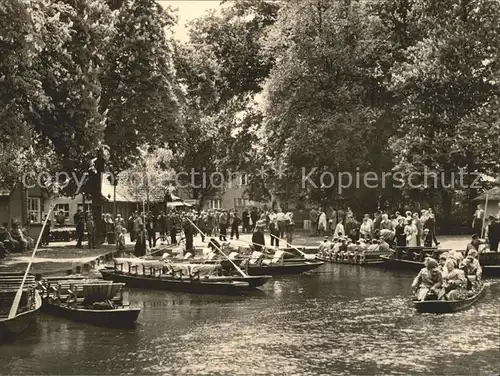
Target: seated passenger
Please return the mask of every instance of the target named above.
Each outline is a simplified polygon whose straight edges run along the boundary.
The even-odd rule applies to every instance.
[[[442,275],[438,267],[437,261],[432,258],[428,257],[425,261],[425,267],[421,269],[419,273],[415,278],[411,286],[415,294],[416,298],[420,301],[427,299],[437,298],[437,294],[438,294],[441,287],[442,279]]]
[[[438,267],[442,274],[443,279],[447,274],[447,272],[446,263],[448,259],[448,254],[446,253],[442,253],[439,257],[439,265]]]
[[[446,300],[460,300],[466,298],[466,284],[467,284],[464,272],[461,270],[456,268],[454,260],[447,260],[445,264],[445,268],[447,272],[446,276],[443,277],[442,282],[442,289],[439,298],[446,298]]]
[[[332,244],[329,239],[328,236],[324,236],[323,240],[320,244],[318,248],[318,253],[323,255],[326,254],[327,250],[331,248]]]
[[[379,243],[379,251],[382,252],[388,252],[390,251],[390,247],[388,243],[386,242],[384,238],[380,238]]]
[[[12,237],[17,243],[17,247],[13,250],[20,252],[27,250],[28,243],[26,239],[24,237],[21,228],[17,222],[12,223]]]
[[[474,254],[476,254],[474,250],[470,251],[468,256],[464,259],[460,265],[460,269],[462,269],[467,277],[468,281],[467,288],[470,289],[476,289],[481,281],[482,273],[482,269],[480,265],[478,260],[474,258]],[[471,281],[470,279],[474,279]]]
[[[338,255],[340,251],[341,243],[342,245],[342,241],[341,239],[337,239],[337,241],[333,243],[332,250],[332,258],[335,259]]]
[[[457,261],[457,266],[460,265],[464,258],[462,252],[454,250],[452,250],[446,253],[448,253],[448,258],[451,258]]]
[[[366,252],[369,253],[373,252],[377,252],[380,248],[379,242],[378,242],[375,238],[367,248]]]

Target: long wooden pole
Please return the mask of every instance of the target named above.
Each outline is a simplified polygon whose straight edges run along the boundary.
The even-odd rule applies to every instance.
[[[285,240],[278,237],[272,234],[269,235],[271,236],[278,240],[283,242],[290,247],[298,251],[302,256],[306,256],[306,253],[305,253],[294,246],[286,242]]]
[[[216,244],[213,244],[217,250],[221,252],[221,254],[227,258],[232,264],[239,273],[244,277],[248,277],[248,275],[241,270],[222,250],[223,249],[219,248]],[[187,217],[185,217],[195,228],[199,233],[205,237],[207,236]]]
[[[485,229],[485,225],[487,213],[488,203],[489,199],[489,195],[490,194],[486,193],[485,206],[483,217],[482,227],[481,232],[480,238],[483,238]]]
[[[7,319],[12,319],[16,316],[19,306],[22,295],[23,288],[34,258],[36,253],[42,237],[49,218],[54,207],[53,205],[49,210],[43,224],[42,228],[40,232],[34,249],[32,255],[25,272],[20,286],[16,294]]]
[[[237,241],[238,241],[253,245],[257,245],[263,247],[270,248],[272,247],[267,247],[266,245],[253,242],[246,241],[242,239],[237,239]]]

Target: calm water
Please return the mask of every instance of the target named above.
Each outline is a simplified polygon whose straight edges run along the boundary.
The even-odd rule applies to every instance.
[[[467,311],[450,315],[417,314],[408,301],[409,288],[413,275],[347,265],[330,265],[319,268],[317,274],[279,278],[266,285],[262,296],[240,298],[218,297],[204,297],[155,291],[132,290],[129,297],[132,303],[143,308],[136,328],[126,330],[104,329],[42,315],[37,330],[8,345],[0,345],[0,374],[154,374],[245,375],[299,375],[367,374],[498,375],[500,370],[500,283],[493,283],[479,304]]]

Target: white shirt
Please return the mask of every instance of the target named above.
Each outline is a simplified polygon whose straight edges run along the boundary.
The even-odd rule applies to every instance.
[[[340,234],[341,235],[345,235],[345,232],[344,227],[342,223],[338,223],[335,229],[335,230],[334,234],[336,235]]]
[[[281,212],[278,212],[276,216],[276,220],[279,221],[285,221],[286,219],[285,213]]]

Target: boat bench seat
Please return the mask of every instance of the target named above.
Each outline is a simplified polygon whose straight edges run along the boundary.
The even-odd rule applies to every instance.
[[[121,301],[122,299],[121,292],[126,283],[115,283],[108,281],[112,283],[88,283],[73,285],[71,285],[66,298],[74,302],[80,303],[86,300],[93,300],[94,299],[98,301],[102,300]]]

